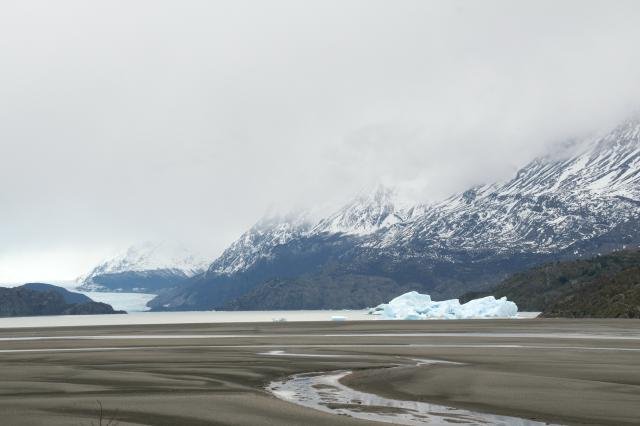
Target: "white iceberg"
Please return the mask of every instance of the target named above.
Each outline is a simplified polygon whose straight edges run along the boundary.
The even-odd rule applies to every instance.
[[[378,315],[385,319],[415,320],[428,319],[461,319],[484,318],[511,318],[516,316],[518,311],[517,305],[503,297],[497,300],[493,295],[473,300],[461,305],[458,299],[454,299],[442,301],[432,301],[430,296],[413,291],[394,298],[388,303],[379,305],[369,311],[369,314]]]

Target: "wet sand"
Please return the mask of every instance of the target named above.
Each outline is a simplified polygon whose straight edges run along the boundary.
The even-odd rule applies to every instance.
[[[637,424],[640,414],[640,321],[628,320],[494,320],[402,322],[398,321],[274,323],[186,324],[0,329],[0,412],[3,425],[97,425],[99,400],[103,407],[105,419],[115,418],[119,425],[141,424],[156,425],[354,425],[371,423],[321,412],[279,400],[264,389],[270,382],[298,373],[352,369],[356,373],[343,379],[342,383],[359,390],[392,398],[430,402],[454,407],[563,424]],[[416,366],[413,358],[437,359],[458,362],[465,365],[440,364]],[[18,337],[39,339],[12,340]],[[300,355],[332,355],[318,357]]]

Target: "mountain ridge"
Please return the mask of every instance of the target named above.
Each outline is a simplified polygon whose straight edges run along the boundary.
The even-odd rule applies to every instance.
[[[502,182],[474,187],[438,202],[407,207],[394,205],[391,190],[380,188],[369,197],[361,197],[313,224],[298,217],[259,222],[236,241],[202,274],[195,276],[178,289],[167,292],[149,304],[155,309],[259,309],[262,304],[275,304],[259,286],[269,286],[281,299],[298,285],[322,286],[324,282],[341,282],[346,297],[357,290],[345,277],[359,277],[352,280],[384,282],[390,293],[409,287],[440,297],[454,297],[466,291],[488,287],[509,274],[541,262],[595,254],[599,251],[621,248],[625,244],[637,244],[640,219],[640,121],[627,121],[603,136],[589,141],[580,152],[566,158],[538,158],[521,168],[512,178]],[[300,300],[287,306],[292,309],[309,304],[301,295]],[[321,307],[339,307],[320,301],[312,304]],[[250,292],[257,295],[248,301]]]
[[[181,245],[164,242],[147,242],[131,246],[126,250],[94,267],[89,273],[78,278],[79,289],[86,291],[115,291],[154,292],[179,285],[192,276],[204,272],[209,265],[209,261],[196,255]]]

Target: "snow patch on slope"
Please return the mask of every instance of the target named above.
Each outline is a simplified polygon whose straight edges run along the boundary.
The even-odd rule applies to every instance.
[[[356,235],[367,235],[407,220],[413,211],[413,206],[404,204],[398,199],[397,194],[393,189],[380,185],[372,192],[362,194],[333,214],[322,220],[312,229],[312,233],[322,233]]]

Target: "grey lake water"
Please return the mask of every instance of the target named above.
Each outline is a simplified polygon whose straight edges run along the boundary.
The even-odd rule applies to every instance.
[[[20,317],[0,318],[0,328],[80,326],[151,324],[222,323],[253,322],[288,322],[311,321],[367,321],[380,319],[368,314],[368,310],[304,310],[282,311],[198,311],[176,312],[148,312],[147,302],[154,298],[155,294],[141,293],[111,292],[81,292],[95,301],[109,304],[116,310],[123,310],[129,313],[125,315],[83,315]],[[56,284],[66,288],[71,291],[76,291],[74,282],[60,282]],[[520,312],[518,318],[534,318],[538,313]]]
[[[310,310],[288,311],[198,311],[176,312],[157,312],[131,311],[127,314],[115,315],[80,315],[18,317],[0,318],[0,328],[43,327],[78,326],[120,325],[145,324],[177,324],[200,323],[228,323],[251,322],[289,322],[312,321],[368,321],[379,320],[378,316],[368,315],[368,310]],[[517,318],[532,318],[539,313],[521,313]],[[123,309],[124,305],[115,304],[114,309]]]
[[[366,310],[352,311],[340,311],[203,311],[181,312],[132,312],[120,315],[78,315],[19,317],[0,318],[0,328],[29,327],[89,326],[108,325],[157,324],[217,323],[301,321],[331,321],[335,316],[345,317],[345,320],[375,320],[374,316],[368,315]],[[118,304],[113,307],[118,310]]]

